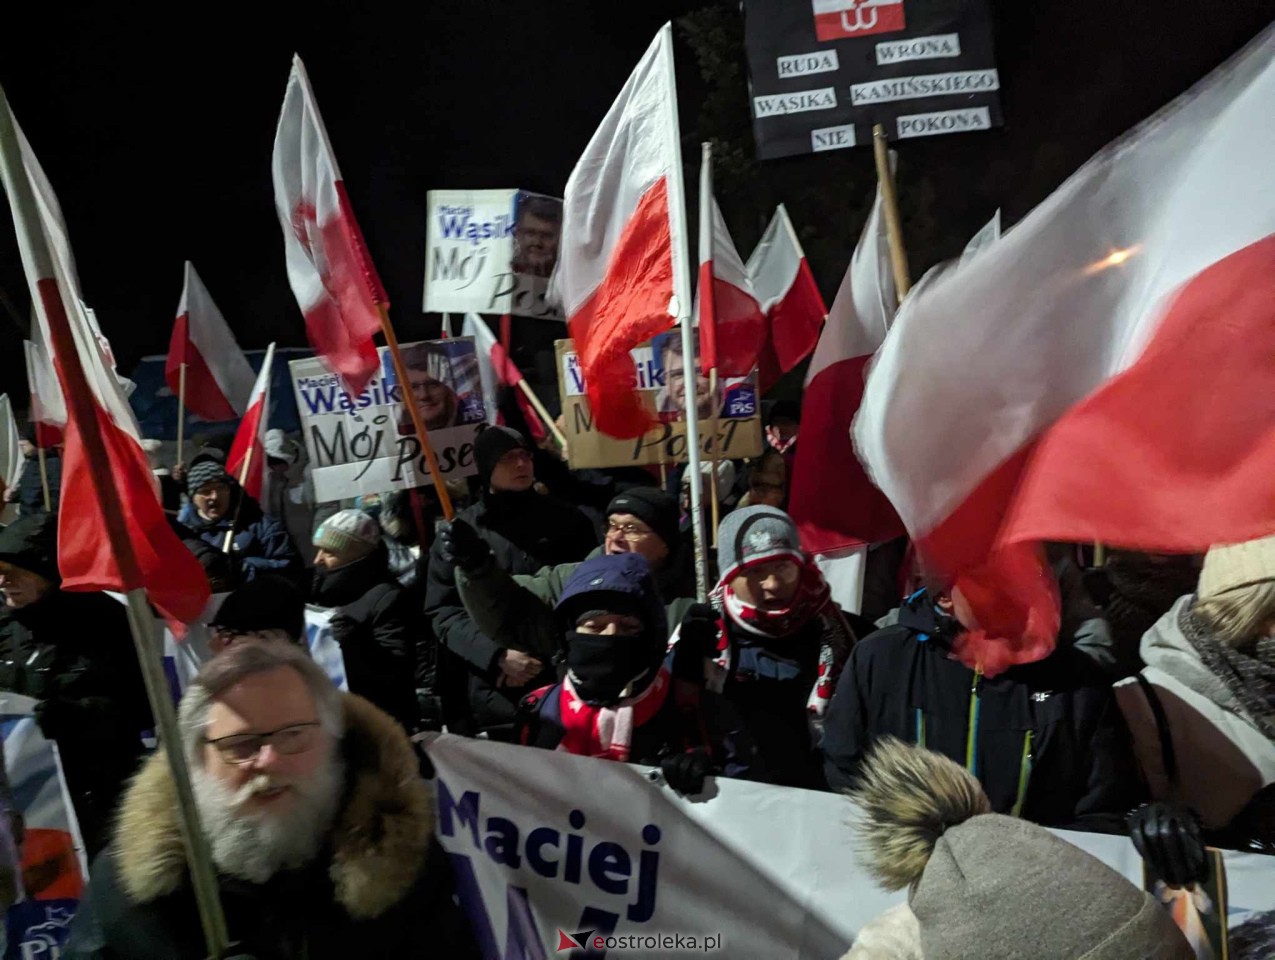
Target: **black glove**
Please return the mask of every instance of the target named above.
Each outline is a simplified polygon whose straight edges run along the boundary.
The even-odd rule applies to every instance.
[[[1201,826],[1198,815],[1188,806],[1178,803],[1154,802],[1135,810],[1128,818],[1131,839],[1139,853],[1156,874],[1170,886],[1181,887],[1203,882],[1208,874],[1206,854],[1200,832]]]
[[[491,548],[470,524],[463,520],[456,519],[448,523],[440,525],[437,536],[437,542],[442,558],[467,572],[477,570],[490,556]]]
[[[662,758],[660,762],[661,771],[666,782],[673,790],[682,795],[696,795],[703,791],[705,778],[712,773],[712,764],[708,753],[700,748],[693,751],[672,754]]]
[[[441,698],[423,689],[417,688],[416,693],[419,720],[422,729],[430,731],[441,731],[443,727],[443,715]]]
[[[85,728],[84,710],[78,701],[59,697],[38,701],[33,710],[34,719],[47,740],[59,740],[83,735],[87,732]]]
[[[719,615],[710,604],[696,603],[688,609],[680,624],[678,640],[674,648],[672,671],[676,678],[699,684],[704,682],[703,659],[715,656],[719,637]]]

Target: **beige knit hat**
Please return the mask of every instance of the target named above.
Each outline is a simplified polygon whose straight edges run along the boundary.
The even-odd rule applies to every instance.
[[[1269,581],[1275,581],[1275,535],[1236,544],[1212,546],[1206,555],[1198,584],[1198,595],[1200,600],[1207,600],[1229,591]]]
[[[942,755],[889,738],[878,743],[865,762],[859,787],[852,795],[863,813],[864,863],[886,889],[909,888],[909,905],[919,924],[921,956],[928,960],[1019,960],[1193,960],[1194,953],[1165,908],[1116,871],[1072,844],[1027,821],[988,812],[990,804],[979,782],[962,767]]]
[[[381,542],[381,531],[378,522],[363,511],[352,509],[344,509],[331,516],[320,525],[313,537],[313,545],[342,557],[346,563],[369,556]]]

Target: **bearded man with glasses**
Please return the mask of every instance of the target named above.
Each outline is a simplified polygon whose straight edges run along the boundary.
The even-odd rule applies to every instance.
[[[218,872],[219,892],[236,952],[258,958],[477,956],[470,934],[451,896],[451,873],[433,835],[434,817],[431,799],[406,734],[392,718],[358,696],[341,693],[301,648],[284,642],[234,643],[206,665],[182,699],[179,722],[201,824]],[[88,892],[80,905],[64,957],[197,960],[206,954],[185,856],[170,769],[164,756],[152,756],[125,795],[113,843],[93,864]]]

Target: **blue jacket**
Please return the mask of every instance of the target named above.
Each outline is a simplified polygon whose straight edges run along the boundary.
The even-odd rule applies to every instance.
[[[302,560],[281,519],[264,514],[256,501],[235,487],[241,502],[236,517],[236,505],[232,505],[225,517],[216,521],[208,521],[201,517],[191,502],[183,507],[178,519],[202,542],[213,548],[208,555],[221,554],[227,533],[234,522],[231,556],[235,573],[233,580],[237,583],[245,583],[262,574],[275,574],[297,579],[303,571]]]

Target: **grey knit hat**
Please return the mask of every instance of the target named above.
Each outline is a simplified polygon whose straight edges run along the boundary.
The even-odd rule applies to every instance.
[[[217,482],[231,484],[234,480],[227,472],[223,462],[208,456],[199,456],[192,463],[187,473],[187,494],[193,496],[202,486]]]
[[[732,577],[744,566],[772,559],[786,558],[803,564],[807,558],[801,547],[799,535],[795,525],[787,513],[777,508],[766,506],[754,506],[736,510],[725,517],[718,528],[718,559],[723,581]]]
[[[313,537],[314,546],[339,556],[349,562],[368,556],[377,548],[381,539],[381,529],[376,520],[361,510],[345,509],[337,512],[320,524]]]
[[[976,777],[946,757],[887,737],[875,749],[864,764],[861,786],[851,795],[864,812],[865,863],[882,885],[890,889],[909,888],[909,905],[920,925],[921,955],[927,960],[1010,960],[1024,957],[1058,960],[1192,960],[1194,953],[1164,907],[1121,875],[1072,844],[1027,821],[988,812],[990,804]]]

